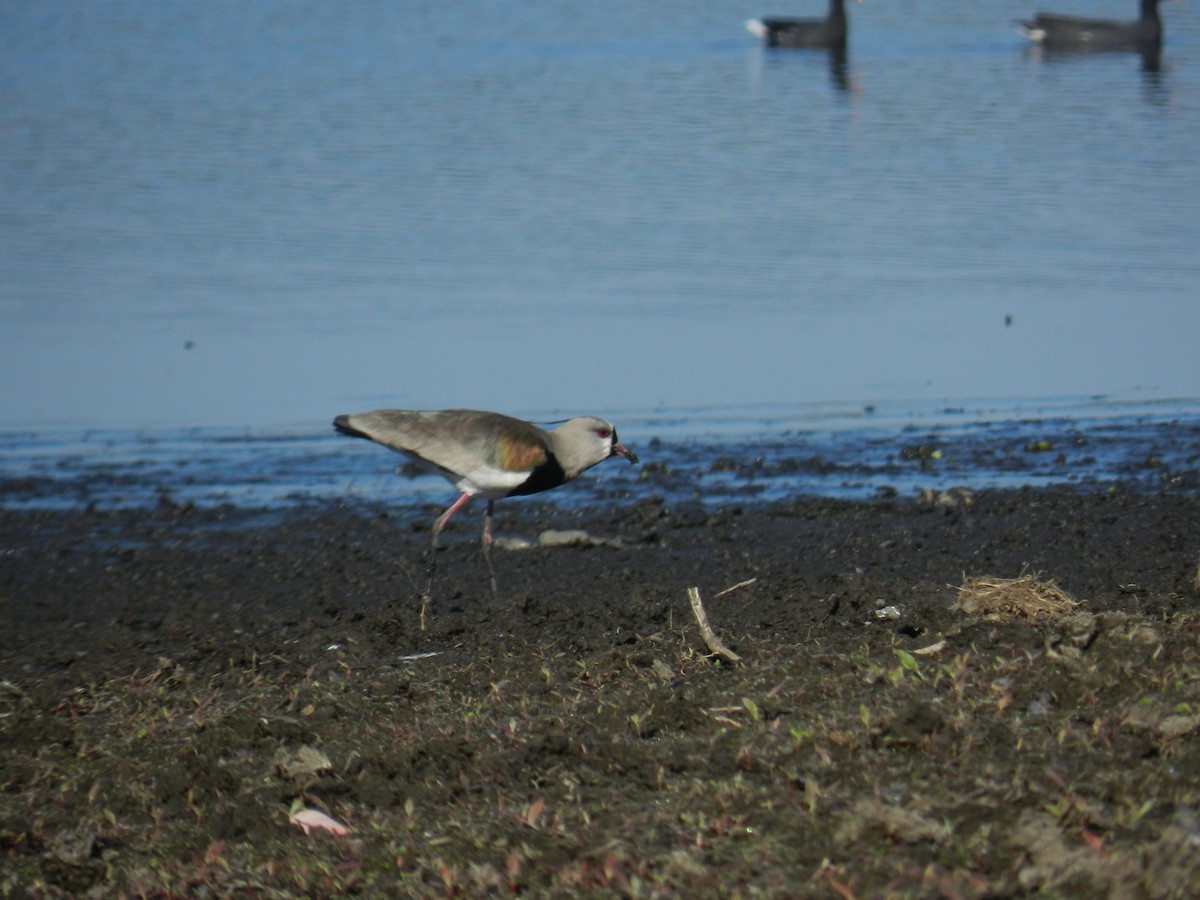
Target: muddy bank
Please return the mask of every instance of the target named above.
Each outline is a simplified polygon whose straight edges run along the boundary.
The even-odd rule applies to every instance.
[[[0,611],[4,617],[0,885],[18,895],[358,892],[382,895],[616,891],[641,895],[1018,895],[1040,887],[1085,895],[1188,896],[1200,886],[1200,766],[1193,751],[1200,728],[1200,517],[1195,496],[1110,490],[1024,489],[851,501],[814,498],[717,506],[648,498],[572,511],[534,502],[502,504],[496,533],[535,545],[496,554],[500,594],[493,600],[475,538],[480,509],[452,524],[425,630],[416,616],[429,517],[358,505],[266,511],[162,505],[152,511],[0,512]],[[991,620],[952,608],[964,576],[1041,574],[1083,603],[1075,613],[1034,621]],[[698,636],[685,596],[698,585],[715,628],[746,661],[742,668],[714,663]],[[324,811],[351,830],[306,834],[288,819],[301,808]],[[579,529],[602,540],[546,549],[535,542],[543,529]]]

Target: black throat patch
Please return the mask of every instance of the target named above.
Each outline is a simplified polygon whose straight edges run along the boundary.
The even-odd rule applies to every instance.
[[[564,483],[568,480],[562,467],[552,453],[547,453],[545,461],[534,469],[525,481],[509,492],[506,496],[518,496],[536,493],[551,489]]]

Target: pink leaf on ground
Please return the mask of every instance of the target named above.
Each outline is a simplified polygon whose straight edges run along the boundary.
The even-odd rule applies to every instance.
[[[328,831],[339,836],[348,834],[350,829],[322,812],[315,810],[304,809],[289,815],[290,823],[297,825],[303,829],[306,835],[315,829]]]

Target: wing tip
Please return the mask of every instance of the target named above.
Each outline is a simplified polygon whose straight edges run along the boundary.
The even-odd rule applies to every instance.
[[[343,414],[335,417],[333,421],[333,427],[338,433],[354,437],[369,437],[365,433],[355,427],[351,423],[351,416],[347,414]]]

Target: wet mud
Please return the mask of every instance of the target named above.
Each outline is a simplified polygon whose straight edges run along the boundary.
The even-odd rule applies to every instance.
[[[1061,487],[715,503],[632,494],[573,510],[535,501],[499,505],[496,597],[476,541],[482,507],[456,518],[443,537],[434,597],[421,628],[419,596],[433,507],[400,511],[361,502],[260,510],[161,503],[153,509],[0,512],[0,607],[4,636],[0,681],[0,889],[11,896],[451,895],[806,896],[1192,896],[1200,891],[1200,507],[1194,493],[1113,486]],[[966,578],[1039,576],[1080,602],[1072,611],[1038,617],[991,616],[955,607]],[[714,630],[743,660],[734,666],[709,653],[687,603],[687,588],[698,587]],[[304,824],[308,813],[323,813],[347,833]],[[538,543],[545,530],[581,532],[552,547]]]

